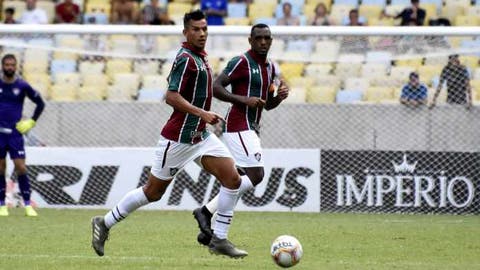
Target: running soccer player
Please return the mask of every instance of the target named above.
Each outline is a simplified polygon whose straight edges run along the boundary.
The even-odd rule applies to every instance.
[[[162,136],[158,142],[154,160],[146,185],[130,192],[109,212],[104,216],[100,216],[92,218],[92,246],[99,256],[104,256],[104,245],[111,228],[135,210],[151,202],[160,200],[166,189],[181,169],[190,161],[194,161],[217,178],[222,183],[218,200],[218,217],[215,223],[214,234],[209,244],[209,248],[212,253],[224,255],[235,258],[241,258],[249,254],[245,251],[238,249],[227,239],[228,232],[232,219],[241,179],[235,167],[234,160],[226,147],[215,135],[210,133],[206,128],[207,123],[212,125],[224,120],[220,115],[210,110],[213,93],[212,71],[207,61],[207,55],[204,49],[208,35],[206,18],[203,12],[198,10],[185,14],[184,19],[184,28],[183,33],[186,39],[176,57],[168,79],[169,84],[166,96],[166,103],[173,107],[174,111],[161,132]]]
[[[224,141],[235,159],[237,168],[244,173],[239,190],[239,198],[246,191],[259,184],[264,179],[264,164],[259,134],[261,116],[263,109],[270,110],[276,108],[282,101],[288,97],[289,88],[282,80],[277,88],[277,95],[274,95],[274,80],[277,74],[274,63],[266,57],[272,44],[272,36],[269,27],[264,24],[256,24],[251,29],[249,40],[251,49],[240,56],[235,57],[228,62],[227,66],[214,82],[214,96],[220,100],[232,103],[226,118],[225,130],[223,134]],[[218,195],[205,205],[194,210],[193,214],[201,231],[196,239],[202,244],[208,245],[212,236],[211,225],[211,218],[218,208]],[[231,85],[232,93],[228,92],[225,87]]]
[[[34,208],[30,204],[30,198],[31,192],[25,159],[24,139],[22,135],[26,133],[34,127],[45,106],[40,94],[36,91],[25,81],[16,76],[17,61],[15,56],[11,54],[6,54],[2,59],[2,67],[3,75],[0,81],[0,216],[9,216],[8,209],[5,204],[6,192],[6,181],[5,177],[6,167],[6,154],[8,153],[14,164],[14,170],[18,178],[18,183],[25,207],[25,216],[34,217],[38,215]],[[27,97],[36,104],[33,116],[29,119],[22,120],[22,114],[25,97]]]

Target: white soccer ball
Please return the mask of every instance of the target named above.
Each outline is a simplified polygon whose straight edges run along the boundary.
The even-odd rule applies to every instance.
[[[274,240],[271,246],[271,255],[275,263],[280,266],[286,268],[291,267],[297,264],[300,260],[303,254],[303,250],[301,245],[299,241],[295,237],[288,235],[281,235]]]

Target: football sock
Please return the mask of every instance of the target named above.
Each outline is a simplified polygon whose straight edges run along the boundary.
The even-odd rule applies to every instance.
[[[229,228],[232,221],[234,211],[233,211],[236,203],[239,192],[239,189],[234,190],[221,186],[219,194],[218,203],[217,216],[215,221],[214,230],[214,234],[220,239],[226,239],[227,237]]]
[[[0,175],[0,206],[1,206],[5,205],[6,193],[6,184],[5,175]]]
[[[251,181],[247,175],[243,175],[245,176],[241,176],[241,184],[238,190],[239,192],[239,196],[238,194],[237,200],[248,190],[249,190],[254,187]],[[217,195],[210,201],[204,206],[208,211],[211,214],[215,213],[216,210],[217,212],[218,206],[218,199],[219,195]]]
[[[30,185],[28,177],[25,173],[24,175],[18,175],[18,183],[19,187],[24,203],[25,207],[26,206],[30,205],[30,193],[31,193],[30,189]]]
[[[131,213],[140,207],[148,204],[149,202],[143,190],[143,186],[127,193],[113,209],[106,214],[104,218],[106,227],[110,228],[120,221],[124,219]]]

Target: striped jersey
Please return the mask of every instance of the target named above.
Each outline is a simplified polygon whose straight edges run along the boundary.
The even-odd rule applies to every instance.
[[[269,90],[273,85],[275,70],[275,66],[272,61],[261,56],[250,50],[245,53],[230,60],[223,72],[229,77],[233,94],[251,97],[260,97],[265,100],[268,100]],[[225,132],[236,132],[248,130],[252,130],[259,131],[259,125],[263,108],[250,108],[246,105],[233,104],[228,111],[226,118],[227,122],[225,128]]]
[[[168,91],[177,91],[182,97],[193,105],[201,108],[207,111],[210,110],[213,93],[211,68],[207,61],[207,55],[205,51],[200,51],[187,43],[183,43],[182,47],[177,54],[168,78]],[[206,138],[210,134],[206,128],[206,122],[199,117],[191,114],[181,112],[175,109],[161,132],[162,136],[170,140],[185,143],[195,144]]]

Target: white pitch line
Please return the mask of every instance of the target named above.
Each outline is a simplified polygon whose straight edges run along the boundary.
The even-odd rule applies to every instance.
[[[44,258],[51,259],[73,259],[84,260],[99,259],[99,256],[75,255],[60,255],[38,254],[0,254],[0,258],[23,258],[21,259],[30,258],[36,258],[40,259]],[[106,256],[105,259],[109,259],[129,261],[148,261],[157,260],[159,257],[143,256],[139,257],[113,256]]]

